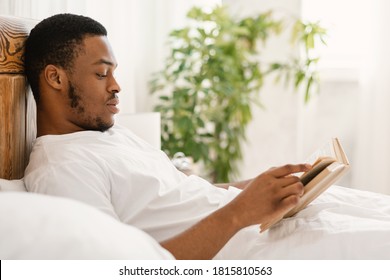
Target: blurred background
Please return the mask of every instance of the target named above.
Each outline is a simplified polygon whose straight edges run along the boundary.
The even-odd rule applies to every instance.
[[[193,6],[210,7],[217,5],[226,5],[230,13],[237,18],[252,15],[272,9],[276,13],[289,14],[304,20],[319,21],[327,30],[327,46],[318,49],[320,60],[318,66],[321,81],[319,92],[313,95],[308,103],[304,103],[302,93],[266,79],[259,97],[264,108],[253,106],[253,118],[247,129],[247,141],[242,143],[243,159],[239,164],[239,179],[251,177],[273,166],[304,161],[314,151],[332,137],[339,137],[345,149],[352,167],[348,175],[337,183],[342,186],[390,194],[390,76],[390,42],[389,35],[390,19],[386,14],[390,9],[390,2],[385,0],[342,0],[239,0],[111,0],[0,0],[0,14],[25,17],[40,20],[56,13],[69,12],[89,16],[101,22],[106,27],[119,64],[116,74],[122,88],[121,99],[121,114],[151,112],[157,102],[156,97],[151,95],[148,85],[152,74],[162,69],[169,50],[166,43],[170,31],[184,26],[187,22],[186,14]],[[288,35],[268,41],[263,55],[270,59],[286,56],[291,52]]]

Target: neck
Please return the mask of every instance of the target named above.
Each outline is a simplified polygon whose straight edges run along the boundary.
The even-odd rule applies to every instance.
[[[58,118],[58,115],[61,115],[61,111],[51,110],[46,110],[40,106],[37,109],[37,137],[48,135],[58,135],[67,134],[83,130],[81,128],[69,122],[67,122],[63,119]]]

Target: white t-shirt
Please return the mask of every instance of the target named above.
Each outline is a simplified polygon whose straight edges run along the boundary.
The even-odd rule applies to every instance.
[[[159,241],[173,236],[183,231],[201,219],[225,204],[235,197],[239,190],[233,187],[228,190],[218,188],[197,176],[188,176],[177,170],[165,153],[153,147],[139,138],[127,129],[119,126],[115,126],[106,132],[86,131],[62,135],[49,135],[40,137],[35,141],[28,166],[25,172],[25,181],[28,191],[73,198],[85,202],[126,223],[142,229]]]

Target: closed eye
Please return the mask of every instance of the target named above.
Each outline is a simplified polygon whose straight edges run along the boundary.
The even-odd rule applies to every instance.
[[[103,79],[104,78],[108,76],[105,74],[96,73],[96,74],[99,79]]]

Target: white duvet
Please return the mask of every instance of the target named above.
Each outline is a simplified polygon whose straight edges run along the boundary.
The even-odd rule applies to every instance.
[[[228,259],[232,256],[243,259],[390,259],[390,196],[383,195],[370,192],[355,190],[337,186],[332,186],[322,195],[295,216],[282,221],[264,233],[260,234],[258,226],[253,226],[245,229],[238,233],[219,254],[218,258]]]
[[[26,193],[21,181],[8,181],[0,179],[0,259],[167,259],[173,258],[155,240],[143,232],[133,227],[125,225],[83,203],[61,198]],[[295,216],[284,220],[260,235],[258,226],[249,227],[237,233],[218,254],[215,259],[334,259],[390,259],[390,196],[340,187],[332,186],[322,195]]]

